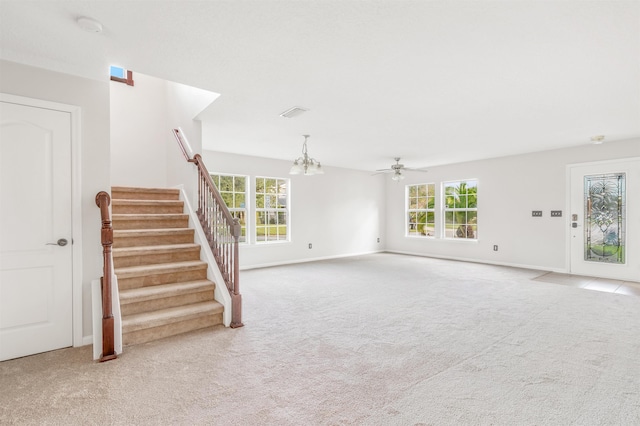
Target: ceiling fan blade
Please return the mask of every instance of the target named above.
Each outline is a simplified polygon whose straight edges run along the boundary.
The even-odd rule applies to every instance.
[[[374,174],[387,173],[394,173],[397,175],[401,175],[402,171],[411,171],[424,172],[428,172],[428,170],[421,168],[415,168],[407,167],[399,162],[401,157],[395,157],[396,164],[392,164],[389,168],[381,169],[377,169]]]

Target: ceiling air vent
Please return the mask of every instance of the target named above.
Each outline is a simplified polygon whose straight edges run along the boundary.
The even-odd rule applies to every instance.
[[[293,118],[302,114],[303,113],[308,111],[309,110],[301,107],[295,106],[281,113],[280,116],[286,118]]]

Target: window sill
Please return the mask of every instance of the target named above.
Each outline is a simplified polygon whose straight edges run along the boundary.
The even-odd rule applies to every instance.
[[[291,244],[291,241],[269,241],[267,242],[261,241],[259,242],[255,242],[247,244],[245,244],[245,247],[260,247],[276,245]]]
[[[478,243],[478,239],[451,238],[446,238],[431,236],[417,236],[405,235],[404,237],[408,239],[421,240],[439,241],[444,242],[449,242],[460,243],[464,242],[473,243]]]

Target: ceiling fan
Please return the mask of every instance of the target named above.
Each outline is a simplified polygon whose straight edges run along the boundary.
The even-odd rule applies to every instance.
[[[402,173],[402,171],[411,171],[426,172],[428,171],[423,169],[417,168],[410,168],[398,162],[400,161],[400,157],[395,157],[396,164],[391,164],[390,168],[382,169],[378,169],[374,175],[384,173],[393,173],[392,180],[398,181],[404,179],[405,176]]]

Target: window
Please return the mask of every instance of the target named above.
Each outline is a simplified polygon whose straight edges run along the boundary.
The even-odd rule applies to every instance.
[[[443,184],[444,204],[444,234],[445,238],[462,239],[478,239],[477,210],[477,180],[464,180],[466,181],[445,182]]]
[[[435,201],[435,183],[428,184],[408,185],[406,188],[406,208],[407,213],[406,236],[433,237],[435,234],[435,213],[434,209]]]
[[[124,83],[131,86],[134,86],[133,76],[132,75],[132,71],[123,69],[125,68],[111,65],[110,68],[110,80]]]
[[[619,172],[615,173],[584,176],[584,232],[585,250],[584,261],[620,264],[625,264],[625,239],[626,217],[625,213],[626,195],[625,181],[626,173]]]
[[[246,227],[247,207],[246,203],[247,185],[248,180],[246,176],[242,176],[215,174],[211,174],[211,178],[219,191],[232,216],[238,219],[241,226],[241,235],[239,239],[240,242],[247,242],[246,233]]]
[[[288,234],[289,212],[288,208],[289,200],[289,180],[287,179],[256,177],[255,184],[255,203],[256,211],[255,232],[256,242],[265,242],[288,241]]]

